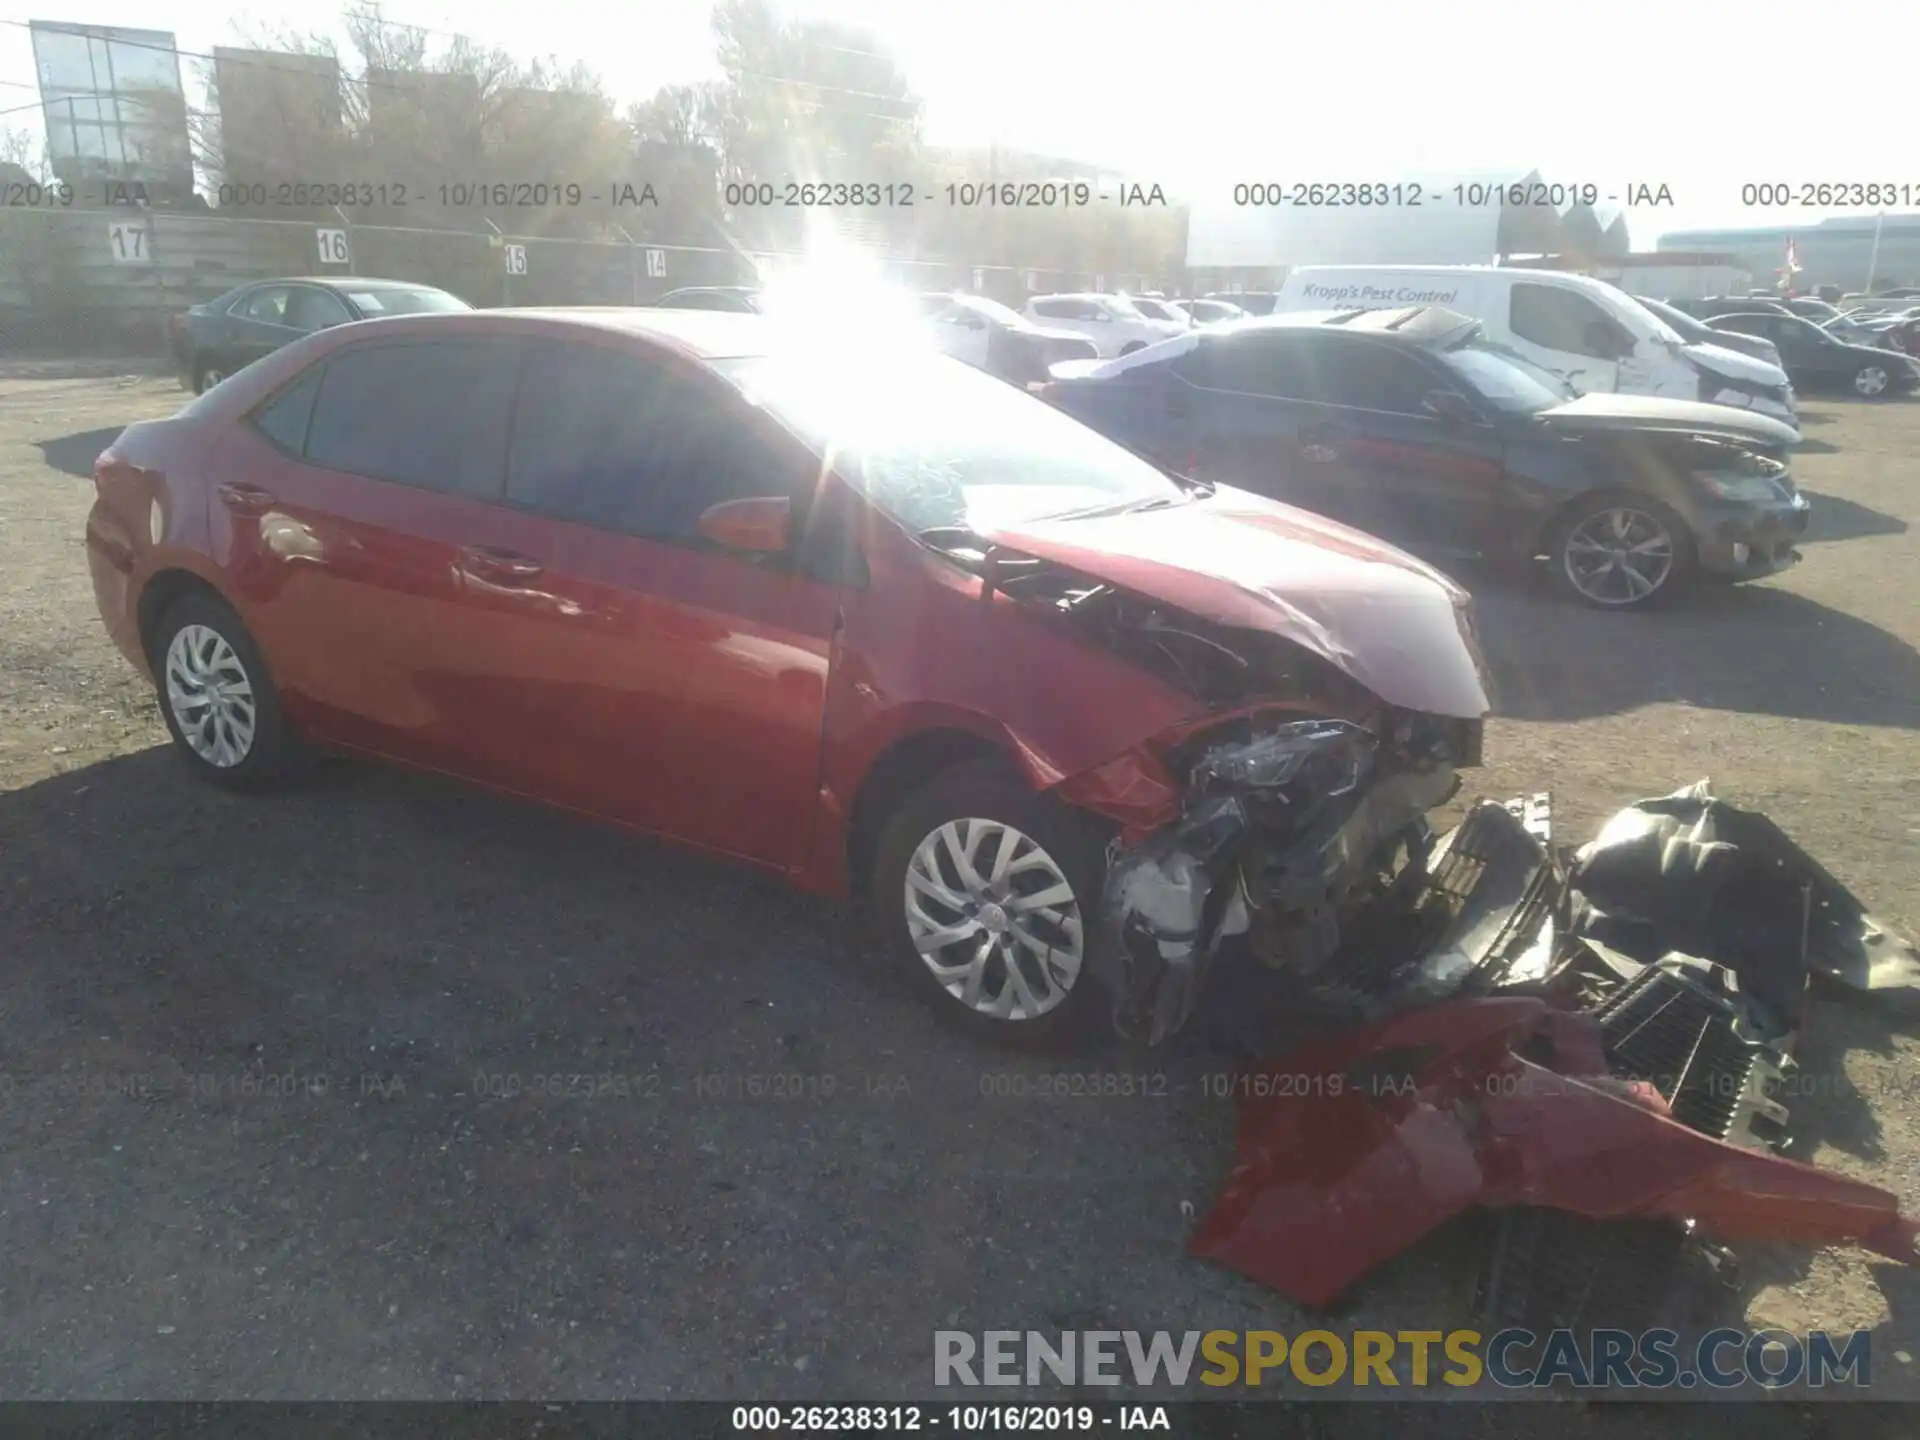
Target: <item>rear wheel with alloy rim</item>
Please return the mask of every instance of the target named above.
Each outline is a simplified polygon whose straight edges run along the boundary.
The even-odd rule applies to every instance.
[[[1886,393],[1891,381],[1891,373],[1885,365],[1871,362],[1857,370],[1852,380],[1852,388],[1856,394],[1866,398],[1876,398]]]
[[[162,713],[177,750],[197,777],[233,789],[258,788],[283,777],[300,756],[299,745],[287,722],[261,655],[236,613],[222,601],[209,594],[193,594],[169,607],[154,632],[152,650]]]
[[[1597,608],[1620,610],[1650,607],[1672,596],[1692,577],[1694,549],[1685,524],[1667,507],[1649,497],[1611,494],[1596,496],[1576,506],[1557,525],[1550,554],[1556,582],[1575,599]]]
[[[910,969],[943,1018],[1011,1044],[1052,1043],[1079,1032],[1085,1020],[1099,1008],[1099,988],[1088,973],[1090,953],[1102,942],[1097,912],[1105,867],[1105,839],[1089,820],[1020,785],[996,767],[968,765],[943,773],[903,803],[879,838],[871,880],[873,901],[887,951]]]

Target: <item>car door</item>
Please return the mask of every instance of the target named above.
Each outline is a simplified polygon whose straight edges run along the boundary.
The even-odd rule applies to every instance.
[[[223,336],[222,359],[231,370],[236,370],[298,339],[302,333],[288,325],[286,315],[295,288],[284,283],[262,286],[241,296],[229,310]]]
[[[1302,455],[1302,416],[1311,403],[1299,332],[1284,330],[1258,330],[1206,336],[1192,351],[1168,363],[1162,394],[1171,451],[1168,461],[1187,473],[1338,518],[1342,498],[1311,455]]]
[[[826,682],[840,611],[837,579],[818,577],[801,556],[728,553],[702,538],[696,526],[702,512],[723,501],[781,495],[794,505],[796,535],[805,536],[820,460],[710,375],[680,362],[584,341],[530,343],[515,417],[506,491],[510,522],[490,539],[495,570],[468,574],[469,603],[485,612],[493,641],[470,699],[487,753],[542,797],[784,869],[802,862],[818,788]]]
[[[1790,370],[1797,369],[1806,376],[1808,385],[1829,386],[1847,383],[1858,366],[1845,347],[1810,322],[1793,317],[1769,317],[1770,336]]]
[[[397,339],[350,345],[313,364],[238,427],[214,456],[213,541],[247,619],[300,723],[321,738],[438,768],[506,782],[480,764],[472,707],[475,667],[485,661],[490,640],[464,603],[462,568],[499,518],[519,343],[508,337],[471,335],[441,340]]]
[[[1546,284],[1516,281],[1508,293],[1507,342],[1531,360],[1567,380],[1580,393],[1610,393],[1618,388],[1620,358],[1633,347],[1618,323],[1588,297],[1573,290]]]
[[[1448,376],[1415,353],[1388,342],[1331,330],[1311,336],[1304,364],[1314,403],[1301,418],[1302,459],[1314,467],[1319,485],[1338,495],[1338,519],[1413,550],[1454,555],[1484,552],[1495,539],[1506,488],[1503,441],[1484,408]]]

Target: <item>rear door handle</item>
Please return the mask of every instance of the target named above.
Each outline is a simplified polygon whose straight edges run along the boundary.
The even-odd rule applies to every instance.
[[[540,577],[545,567],[538,561],[519,553],[487,546],[470,546],[460,550],[461,567],[479,578],[491,581],[509,580],[522,581]]]
[[[260,487],[242,482],[225,482],[218,486],[218,492],[223,504],[234,513],[247,516],[260,516],[271,510],[277,502],[272,493]]]

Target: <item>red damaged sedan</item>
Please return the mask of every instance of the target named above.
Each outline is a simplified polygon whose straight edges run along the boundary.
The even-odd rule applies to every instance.
[[[326,329],[247,367],[166,420],[133,425],[99,458],[86,542],[100,610],[116,644],[155,683],[178,753],[203,778],[238,789],[266,786],[315,751],[356,752],[434,770],[752,863],[813,891],[870,900],[888,950],[950,1015],[1011,1039],[1051,1036],[1104,1007],[1122,1032],[1154,1042],[1184,1023],[1221,941],[1236,935],[1264,962],[1309,972],[1333,955],[1346,924],[1430,836],[1425,817],[1477,762],[1487,693],[1466,595],[1428,566],[1357,532],[1272,502],[1165,473],[1042,402],[942,356],[818,347],[763,317],[691,311],[492,311],[389,319]]]

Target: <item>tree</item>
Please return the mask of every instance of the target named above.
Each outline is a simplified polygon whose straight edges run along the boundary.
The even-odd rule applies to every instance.
[[[44,140],[25,127],[8,126],[0,130],[0,168],[17,169],[25,178],[26,183],[46,183],[52,180],[51,167]],[[15,175],[16,182],[20,182],[20,175]]]
[[[722,246],[726,238],[721,227],[719,179],[724,96],[718,84],[665,86],[649,100],[630,106],[625,120],[632,137],[632,159],[626,174],[637,185],[651,185],[657,204],[619,218],[619,222],[635,239],[652,239],[671,244]]]
[[[887,183],[911,179],[920,148],[921,105],[896,61],[869,32],[820,21],[780,21],[765,0],[722,0],[712,15],[717,54],[723,73],[718,110],[723,179],[732,184],[772,185],[778,199],[788,183]],[[803,212],[783,205],[740,204],[730,209],[729,228],[752,245],[791,245],[803,237]],[[891,234],[901,222],[894,220],[884,228]]]

